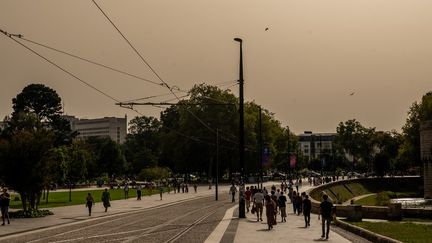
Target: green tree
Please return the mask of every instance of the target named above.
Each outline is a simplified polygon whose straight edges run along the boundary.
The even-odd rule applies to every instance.
[[[402,168],[409,169],[409,167],[417,167],[421,168],[422,164],[420,156],[420,122],[432,119],[432,92],[427,92],[422,98],[421,102],[414,102],[411,106],[408,112],[408,116],[405,124],[402,129],[403,133],[403,143],[399,151],[398,158],[396,162],[398,164],[398,168]]]
[[[129,122],[129,133],[126,138],[126,142],[124,143],[125,155],[127,160],[131,166],[130,171],[131,169],[132,174],[136,174],[143,169],[150,166],[157,166],[160,155],[160,138],[161,122],[155,118],[151,117],[142,116],[140,117],[136,117]]]
[[[22,130],[14,132],[8,139],[2,139],[0,145],[0,157],[2,175],[5,183],[20,194],[23,208],[24,211],[36,209],[37,202],[45,185],[46,179],[49,175],[51,163],[45,159],[54,141],[54,135],[51,131],[44,129],[39,129],[35,130]]]
[[[13,111],[10,123],[9,124],[10,129],[15,130],[21,126],[20,119],[22,113],[31,113],[36,115],[38,123],[34,124],[37,129],[44,127],[53,131],[55,135],[55,145],[69,144],[77,134],[73,132],[70,127],[70,123],[62,117],[62,110],[61,99],[56,91],[42,84],[30,84],[23,89],[16,97],[12,99],[13,107]]]
[[[344,122],[340,122],[337,128],[337,135],[335,139],[336,147],[342,149],[342,153],[348,152],[347,153],[353,156],[353,160],[354,166],[360,166],[360,168],[370,168],[371,166],[374,145],[373,142],[373,136],[375,132],[375,128],[367,128],[361,125],[362,124],[354,119]]]
[[[374,163],[374,168],[377,175],[383,176],[391,169],[397,158],[399,149],[402,143],[402,136],[394,130],[390,132],[376,132],[373,137],[373,143],[376,150],[378,150],[375,156]]]
[[[162,129],[161,146],[161,153],[160,166],[168,166],[176,171],[182,173],[194,172],[214,174],[215,168],[215,151],[216,129],[219,129],[220,167],[220,172],[229,167],[231,172],[236,164],[233,162],[237,159],[236,147],[238,131],[238,113],[236,107],[236,99],[233,95],[214,86],[200,85],[195,85],[190,92],[191,96],[189,100],[180,101],[178,105],[170,107],[161,114]]]
[[[110,176],[117,175],[115,176],[124,175],[128,168],[128,165],[120,145],[108,138],[102,145],[99,152],[98,157],[98,167],[101,172],[106,173]]]
[[[144,169],[141,170],[138,176],[139,181],[140,180],[147,181],[159,181],[164,180],[170,177],[171,173],[171,171],[169,168],[165,167],[159,167],[155,166],[157,167],[152,167]]]
[[[84,181],[87,175],[87,164],[90,159],[90,153],[86,149],[83,142],[79,141],[74,141],[71,145],[67,147],[67,158],[62,165],[63,173],[64,173],[64,177],[69,185],[69,201],[71,201],[71,192],[72,186],[79,182]]]

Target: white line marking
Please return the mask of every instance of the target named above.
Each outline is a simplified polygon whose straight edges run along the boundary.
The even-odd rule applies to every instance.
[[[205,241],[204,243],[219,243],[221,240],[225,232],[229,225],[229,224],[233,218],[233,213],[236,207],[237,209],[238,205],[235,206],[227,210],[223,218],[216,228],[215,229],[209,236]]]

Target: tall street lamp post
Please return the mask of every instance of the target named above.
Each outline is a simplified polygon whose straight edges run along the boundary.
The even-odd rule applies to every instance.
[[[246,218],[245,211],[244,187],[244,130],[244,103],[243,88],[244,84],[243,73],[243,67],[242,44],[242,39],[238,38],[234,38],[234,42],[235,41],[240,43],[240,52],[239,75],[239,130],[239,150],[240,170],[241,182],[239,196],[239,218]]]
[[[262,131],[262,109],[260,105],[259,107],[259,168],[258,166],[259,170],[258,189],[259,188],[263,189],[263,150]],[[261,185],[259,185],[259,182],[261,182]]]

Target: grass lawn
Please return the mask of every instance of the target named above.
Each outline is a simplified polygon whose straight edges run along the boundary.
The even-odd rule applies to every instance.
[[[390,203],[390,199],[395,198],[414,197],[419,197],[419,195],[417,193],[413,192],[395,192],[387,191],[385,192],[389,198],[389,200],[385,203]],[[355,203],[363,206],[376,206],[377,204],[377,194],[373,195],[371,195],[367,197],[357,200]]]
[[[356,196],[363,195],[371,193],[368,189],[361,184],[359,183],[350,183],[346,185],[353,193]]]
[[[86,201],[87,193],[91,193],[96,202],[101,202],[102,193],[104,189],[99,190],[77,191],[72,191],[72,200],[73,201],[69,202],[69,191],[63,192],[50,192],[49,197],[48,204],[46,204],[44,199],[41,198],[41,202],[38,208],[45,208],[62,206],[66,206],[82,204],[84,205]],[[117,200],[124,199],[124,193],[123,189],[113,189],[109,190],[112,200]],[[17,194],[11,194],[11,201],[10,208],[22,209],[21,201],[15,201],[14,199]],[[136,197],[136,189],[129,189],[129,198]],[[150,195],[149,191],[143,188],[142,193],[142,197]],[[157,194],[159,193],[158,189],[153,189],[151,194]]]
[[[385,236],[405,242],[431,242],[432,236],[432,225],[420,224],[400,222],[349,222],[355,225]]]
[[[375,194],[355,201],[355,205],[356,204],[364,206],[375,206],[376,204],[376,196]]]

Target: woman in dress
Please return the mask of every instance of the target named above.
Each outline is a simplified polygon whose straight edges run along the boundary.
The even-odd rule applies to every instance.
[[[103,205],[105,209],[105,212],[107,212],[108,207],[112,206],[110,204],[111,199],[110,194],[108,191],[108,189],[104,189],[106,190],[102,193],[102,199]]]
[[[274,202],[269,195],[265,195],[266,209],[266,213],[268,228],[268,230],[270,230],[272,229],[274,224],[275,224],[275,214],[276,206]]]

